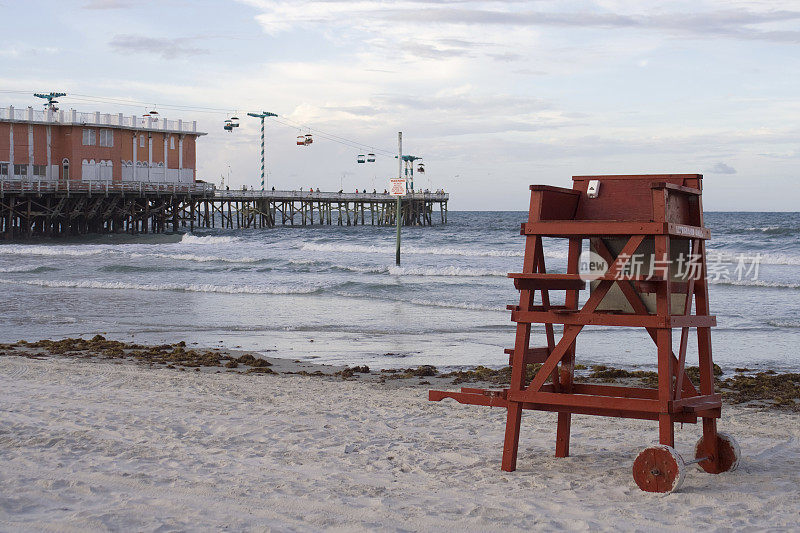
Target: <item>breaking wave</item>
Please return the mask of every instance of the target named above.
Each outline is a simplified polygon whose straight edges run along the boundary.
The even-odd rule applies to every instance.
[[[14,267],[0,268],[0,273],[40,273],[59,270],[58,268],[46,266],[23,266],[19,267]]]
[[[180,242],[182,244],[214,245],[238,242],[239,238],[228,236],[205,236],[189,234],[184,234]]]
[[[410,267],[412,268],[392,266],[387,269],[389,274],[396,275],[433,276],[486,277],[484,276],[502,277],[506,277],[508,272],[486,269],[465,268],[453,266],[428,268]]]
[[[733,264],[737,264],[742,260],[747,266],[757,260],[762,265],[800,265],[800,256],[791,254],[771,253],[742,253],[713,250],[709,250],[707,255],[709,262],[716,262]]]
[[[744,286],[752,287],[779,288],[800,289],[800,283],[788,283],[774,282],[759,280],[710,280],[710,284],[717,285]]]
[[[121,282],[81,281],[66,281],[34,279],[36,280],[22,280],[18,281],[0,280],[0,283],[12,284],[21,284],[44,287],[57,288],[79,288],[125,290],[165,291],[213,293],[236,294],[311,294],[322,291],[317,287],[292,288],[284,287],[262,287],[247,285],[182,284],[176,283],[152,284],[140,284]]]
[[[766,322],[767,324],[774,327],[783,328],[800,328],[800,321],[782,320],[771,320]]]
[[[478,250],[466,248],[426,247],[418,247],[411,245],[402,247],[402,254],[425,255],[443,255],[477,257],[524,257],[524,252],[522,246],[517,250]],[[384,246],[349,244],[313,243],[304,243],[300,248],[305,251],[351,253],[395,255],[396,249],[392,246]],[[546,256],[554,258],[566,258],[567,252],[551,251],[546,253]]]
[[[57,245],[53,246],[33,245],[4,245],[0,247],[0,255],[28,255],[41,256],[80,257],[98,255],[106,253],[112,254],[118,252],[107,247],[85,246],[69,246]]]
[[[141,258],[154,257],[174,260],[178,260],[200,262],[214,262],[237,263],[255,263],[264,262],[268,259],[261,259],[252,257],[234,258],[206,255],[184,254],[152,253],[131,253],[130,258]]]

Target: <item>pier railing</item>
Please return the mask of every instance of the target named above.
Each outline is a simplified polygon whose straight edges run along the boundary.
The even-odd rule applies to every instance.
[[[173,183],[133,182],[116,182],[95,180],[91,181],[68,181],[64,182],[47,180],[0,180],[0,194],[15,192],[38,193],[87,193],[91,194],[110,193],[193,193],[213,194],[214,185],[206,183]]]
[[[116,192],[131,193],[199,193],[216,198],[229,200],[246,199],[255,199],[293,201],[347,201],[352,202],[393,201],[394,197],[387,193],[346,193],[317,191],[277,190],[222,190],[209,183],[141,182],[117,182],[106,180],[76,181],[37,180],[23,179],[0,179],[0,194],[14,192],[39,193],[112,193]],[[449,193],[439,192],[409,192],[402,199],[412,200],[449,201]]]
[[[381,201],[394,200],[395,197],[387,193],[346,193],[318,191],[276,190],[227,190],[215,189],[214,196],[218,198],[278,199],[336,201]],[[449,199],[449,194],[440,192],[409,192],[402,199],[445,201]]]
[[[95,112],[81,112],[71,109],[67,111],[61,110],[37,110],[32,107],[22,108],[16,108],[11,106],[0,108],[0,120],[48,124],[78,125],[93,126],[113,126],[133,129],[156,130],[174,132],[205,134],[197,131],[197,121],[171,120],[149,116],[126,116],[121,113],[114,114]]]

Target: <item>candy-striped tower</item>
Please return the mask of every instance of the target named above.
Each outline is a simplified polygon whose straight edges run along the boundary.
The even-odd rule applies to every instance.
[[[264,121],[266,117],[276,117],[279,115],[269,112],[263,111],[260,113],[248,113],[248,116],[260,118],[261,122],[261,191],[265,190],[266,183],[265,182],[265,123]]]

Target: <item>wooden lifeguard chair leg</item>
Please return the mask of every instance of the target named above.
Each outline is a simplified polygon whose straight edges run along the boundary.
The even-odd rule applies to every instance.
[[[501,470],[511,472],[516,470],[517,456],[519,440],[521,420],[522,408],[520,402],[508,402],[508,410]]]
[[[714,393],[714,381],[711,339],[711,330],[707,327],[699,327],[697,331],[700,378],[700,395],[710,395]],[[722,471],[719,460],[719,442],[717,436],[716,418],[710,417],[703,417],[703,440],[706,450],[706,456],[711,457],[711,466],[705,468],[708,472],[717,473]],[[700,277],[695,283],[696,315],[709,315],[709,306],[707,272],[705,260],[706,256],[705,241],[699,241],[699,253],[703,260]]]
[[[571,413],[558,413],[555,457],[569,457],[571,418]],[[573,383],[576,351],[576,342],[574,339],[561,363],[561,376],[560,385],[563,392],[571,392]],[[579,260],[582,249],[582,238],[572,238],[569,242],[567,273],[579,273]],[[566,291],[565,307],[577,310],[579,301],[579,291]]]
[[[504,445],[501,470],[509,472],[516,470],[517,455],[520,431],[522,408],[521,402],[509,401],[507,411],[507,422],[504,440]],[[515,391],[523,390],[525,386],[525,367],[524,356],[529,346],[531,326],[529,323],[518,323],[514,352],[510,390]],[[521,300],[525,300],[524,296]]]
[[[660,410],[659,419],[659,440],[660,444],[674,447],[674,430],[673,417],[669,410],[669,404],[672,398],[673,365],[672,356],[672,340],[671,329],[667,328],[660,328],[657,330],[658,368],[658,381]]]
[[[672,347],[672,328],[658,328],[656,332],[656,340],[658,356],[658,396],[660,408],[659,419],[659,440],[660,444],[674,447],[674,421],[673,416],[670,412],[670,403],[673,398],[673,386],[674,366]],[[665,279],[658,284],[656,309],[658,317],[668,320],[671,314],[671,286],[668,269],[664,274]],[[654,267],[668,265],[670,260],[670,236],[655,236]]]
[[[557,428],[555,457],[569,457],[571,418],[571,413],[567,413],[559,412],[557,420]],[[571,392],[574,372],[575,348],[575,342],[574,339],[571,345],[561,363],[561,384],[563,392]]]
[[[509,401],[507,411],[507,422],[504,440],[504,446],[501,470],[510,472],[516,470],[517,456],[521,422],[522,406],[520,402]],[[530,343],[531,323],[517,323],[514,352],[512,363],[512,375],[508,390],[517,392],[524,390],[527,370],[525,359]],[[540,235],[529,235],[526,239],[525,257],[523,263],[523,272],[533,273],[543,266],[543,255]],[[529,310],[534,302],[534,291],[528,290],[521,290],[519,310]],[[539,198],[532,194],[530,213],[537,213],[539,206]]]

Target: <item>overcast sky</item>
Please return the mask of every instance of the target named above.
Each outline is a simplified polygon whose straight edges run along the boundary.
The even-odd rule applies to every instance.
[[[61,107],[141,115],[150,102],[167,118],[196,119],[207,135],[198,142],[199,177],[216,183],[230,172],[232,186],[259,185],[259,123],[245,112],[270,110],[301,129],[269,120],[267,127],[268,182],[278,188],[383,189],[398,169],[392,157],[379,157],[375,164],[356,164],[356,156],[369,150],[333,142],[318,135],[313,146],[297,147],[294,138],[309,128],[395,153],[398,130],[404,133],[404,152],[424,157],[428,173],[416,182],[417,188],[445,188],[452,193],[451,209],[517,210],[527,208],[529,183],[569,186],[571,175],[621,173],[704,173],[706,208],[712,210],[798,210],[800,191],[800,3],[796,0],[747,1],[700,0],[669,2],[612,0],[512,1],[262,1],[128,0],[34,1],[0,0],[4,36],[0,55],[0,105],[33,105],[29,91],[67,91]],[[231,135],[221,129],[227,113],[240,115],[242,126]],[[138,102],[130,105],[93,101],[90,96]]]

